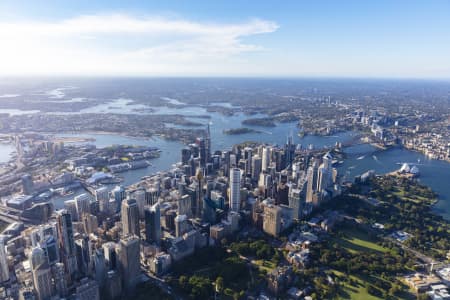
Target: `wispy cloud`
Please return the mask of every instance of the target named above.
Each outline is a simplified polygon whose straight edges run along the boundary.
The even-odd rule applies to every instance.
[[[123,74],[150,75],[192,74],[213,72],[218,74],[230,71],[230,60],[241,59],[239,54],[264,50],[264,45],[245,42],[247,37],[274,32],[278,29],[278,25],[271,21],[255,19],[240,23],[228,24],[206,23],[159,17],[139,17],[123,14],[82,16],[55,22],[30,21],[0,22],[0,39],[2,43],[0,54],[1,73],[8,74],[62,73],[71,74],[106,74],[119,75]]]

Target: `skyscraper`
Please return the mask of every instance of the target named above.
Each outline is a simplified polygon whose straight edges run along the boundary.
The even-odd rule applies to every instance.
[[[81,275],[82,273],[85,277],[86,276],[90,275],[90,268],[89,270],[90,264],[91,255],[90,251],[91,245],[89,239],[87,235],[83,235],[83,236],[75,241],[76,254],[78,266],[78,270]]]
[[[129,292],[133,291],[134,288],[138,282],[139,277],[140,273],[140,240],[135,236],[128,236],[120,240],[118,251],[119,265],[119,269],[121,273],[125,289]]]
[[[296,146],[293,142],[293,137],[291,133],[288,137],[287,142],[285,146],[285,154],[286,160],[285,158],[286,164],[287,166],[292,165],[293,160],[294,162],[295,154],[295,150]]]
[[[316,206],[317,203],[317,199],[316,190],[318,179],[318,169],[317,164],[314,160],[313,165],[308,168],[307,175],[307,189],[306,202]]]
[[[95,190],[95,199],[99,206],[99,208],[100,212],[105,213],[107,213],[109,209],[108,205],[109,203],[109,193],[107,187],[101,187]]]
[[[192,154],[191,150],[188,148],[183,148],[181,152],[181,159],[182,165],[187,165],[189,162],[190,157],[191,159]]]
[[[279,206],[269,205],[264,207],[264,211],[263,230],[267,233],[271,235],[276,237],[279,235],[281,228],[281,222],[282,210]]]
[[[186,195],[181,196],[178,200],[178,209],[177,211],[178,215],[187,215],[187,216],[191,215],[191,208],[192,200],[190,196],[186,194]]]
[[[206,152],[206,162],[209,162],[211,158],[211,138],[210,129],[210,125],[208,122],[205,142]]]
[[[50,299],[53,295],[53,291],[52,278],[51,269],[48,263],[44,262],[38,266],[32,271],[34,287],[37,295],[37,300],[45,300]]]
[[[247,147],[245,148],[244,149],[245,169],[245,175],[251,175],[252,173],[252,156],[253,158],[252,151],[253,151],[251,147]]]
[[[195,217],[200,218],[202,217],[203,205],[203,169],[198,167],[196,175],[197,183],[197,189],[195,205]]]
[[[230,195],[229,202],[230,210],[235,212],[239,211],[240,207],[240,188],[241,174],[241,170],[238,168],[233,168],[230,172],[230,177],[229,181],[230,189]]]
[[[55,290],[56,295],[57,295],[62,298],[66,296],[68,293],[68,289],[66,276],[64,264],[62,263],[56,263],[56,264],[52,266],[52,273]]]
[[[175,236],[177,237],[181,237],[187,230],[187,219],[186,215],[177,215],[177,217],[175,219]]]
[[[47,260],[43,249],[39,247],[34,247],[31,251],[31,253],[29,257],[29,259],[31,270],[33,270],[35,269],[42,264]]]
[[[205,139],[201,138],[197,138],[196,141],[199,151],[199,161],[201,169],[206,167],[207,159],[207,154],[206,143]]]
[[[301,189],[296,188],[292,188],[289,192],[289,207],[293,209],[293,216],[291,216],[295,219],[299,219],[302,217],[303,201],[303,193]]]
[[[45,236],[44,240],[39,243],[40,245],[44,251],[46,257],[49,264],[52,265],[58,262],[59,262],[59,251],[57,242],[54,236],[50,235],[46,235],[48,236]]]
[[[157,203],[151,207],[147,206],[145,208],[145,223],[146,241],[149,242],[154,242],[158,245],[160,243],[161,235],[160,212],[160,208],[159,203]]]
[[[146,189],[145,198],[145,205],[153,206],[158,200],[159,194],[160,192],[158,187],[154,186],[152,186],[152,187],[147,190]]]
[[[261,158],[257,155],[254,155],[252,159],[252,163],[251,172],[252,180],[257,181],[259,178],[260,174],[262,170],[262,162]]]
[[[116,250],[116,244],[112,242],[108,242],[102,245],[102,246],[105,258],[105,262],[106,264],[107,270],[113,270],[117,269],[118,260]]]
[[[87,278],[83,278],[80,282],[80,284],[76,289],[77,300],[99,300],[100,298],[100,294],[98,282],[94,280]]]
[[[138,189],[132,193],[131,198],[136,200],[139,211],[139,218],[142,219],[144,218],[144,208],[146,204],[146,191],[143,189]]]
[[[117,212],[120,211],[122,202],[126,197],[126,192],[123,186],[116,186],[111,192],[114,198],[116,205],[115,209],[113,210]]]
[[[90,213],[90,199],[89,195],[84,193],[84,194],[79,195],[74,198],[75,202],[76,209],[77,213],[77,220],[81,221],[84,213]]]
[[[122,202],[121,213],[121,217],[123,229],[123,236],[132,235],[140,236],[139,217],[139,210],[138,205],[135,199],[127,199]]]
[[[320,193],[332,186],[332,158],[329,152],[324,155],[322,159],[323,161],[321,165],[318,170],[318,176],[317,189]]]
[[[21,178],[23,193],[23,194],[27,195],[31,195],[33,193],[34,189],[34,184],[32,178],[33,177],[29,174],[26,174],[21,177]]]
[[[271,152],[271,148],[269,147],[264,147],[262,151],[262,171],[266,171],[270,164]]]
[[[6,253],[5,244],[5,237],[1,235],[0,236],[0,283],[3,282],[8,281],[10,277],[9,276],[9,271]]]
[[[57,213],[57,224],[59,244],[60,253],[60,257],[64,264],[68,273],[73,277],[77,271],[77,265],[75,247],[74,233],[71,214],[64,210],[62,210]]]

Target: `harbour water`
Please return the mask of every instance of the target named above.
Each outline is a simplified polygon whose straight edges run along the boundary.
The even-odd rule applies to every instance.
[[[0,143],[0,163],[4,163],[8,162],[11,158],[12,153],[15,151],[15,147],[11,144],[7,143]]]
[[[369,170],[373,170],[378,174],[382,174],[394,171],[400,168],[403,163],[407,163],[411,166],[416,165],[420,171],[420,176],[418,180],[429,187],[438,194],[439,200],[434,206],[434,211],[450,221],[450,187],[449,183],[450,169],[450,165],[448,162],[428,159],[426,156],[420,153],[401,148],[393,148],[386,150],[381,150],[367,144],[349,147],[345,150],[347,157],[343,164],[339,166],[340,173],[344,175],[346,179],[351,180],[357,175],[361,174]]]

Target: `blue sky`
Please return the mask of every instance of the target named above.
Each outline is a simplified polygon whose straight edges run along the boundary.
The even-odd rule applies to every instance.
[[[337,77],[450,78],[450,1],[403,1],[397,0],[359,1],[134,1],[57,1],[43,0],[37,1],[1,0],[0,5],[0,38],[3,42],[0,48],[0,73],[6,75],[39,75],[158,76],[228,76]]]

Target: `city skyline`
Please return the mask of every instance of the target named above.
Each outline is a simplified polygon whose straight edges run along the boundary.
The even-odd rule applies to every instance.
[[[155,1],[135,1],[126,4],[114,1],[99,1],[95,3],[80,0],[75,3],[47,1],[43,3],[4,1],[0,4],[0,38],[6,41],[0,51],[1,76],[8,76],[122,76],[185,77],[211,76],[220,77],[338,77],[450,79],[450,63],[446,58],[450,45],[446,37],[450,36],[450,20],[446,17],[450,4],[446,1],[378,1],[374,3],[320,1],[315,3],[288,1],[281,5],[272,1],[263,1],[243,3],[209,2],[200,1],[185,3],[178,1],[159,3]]]

